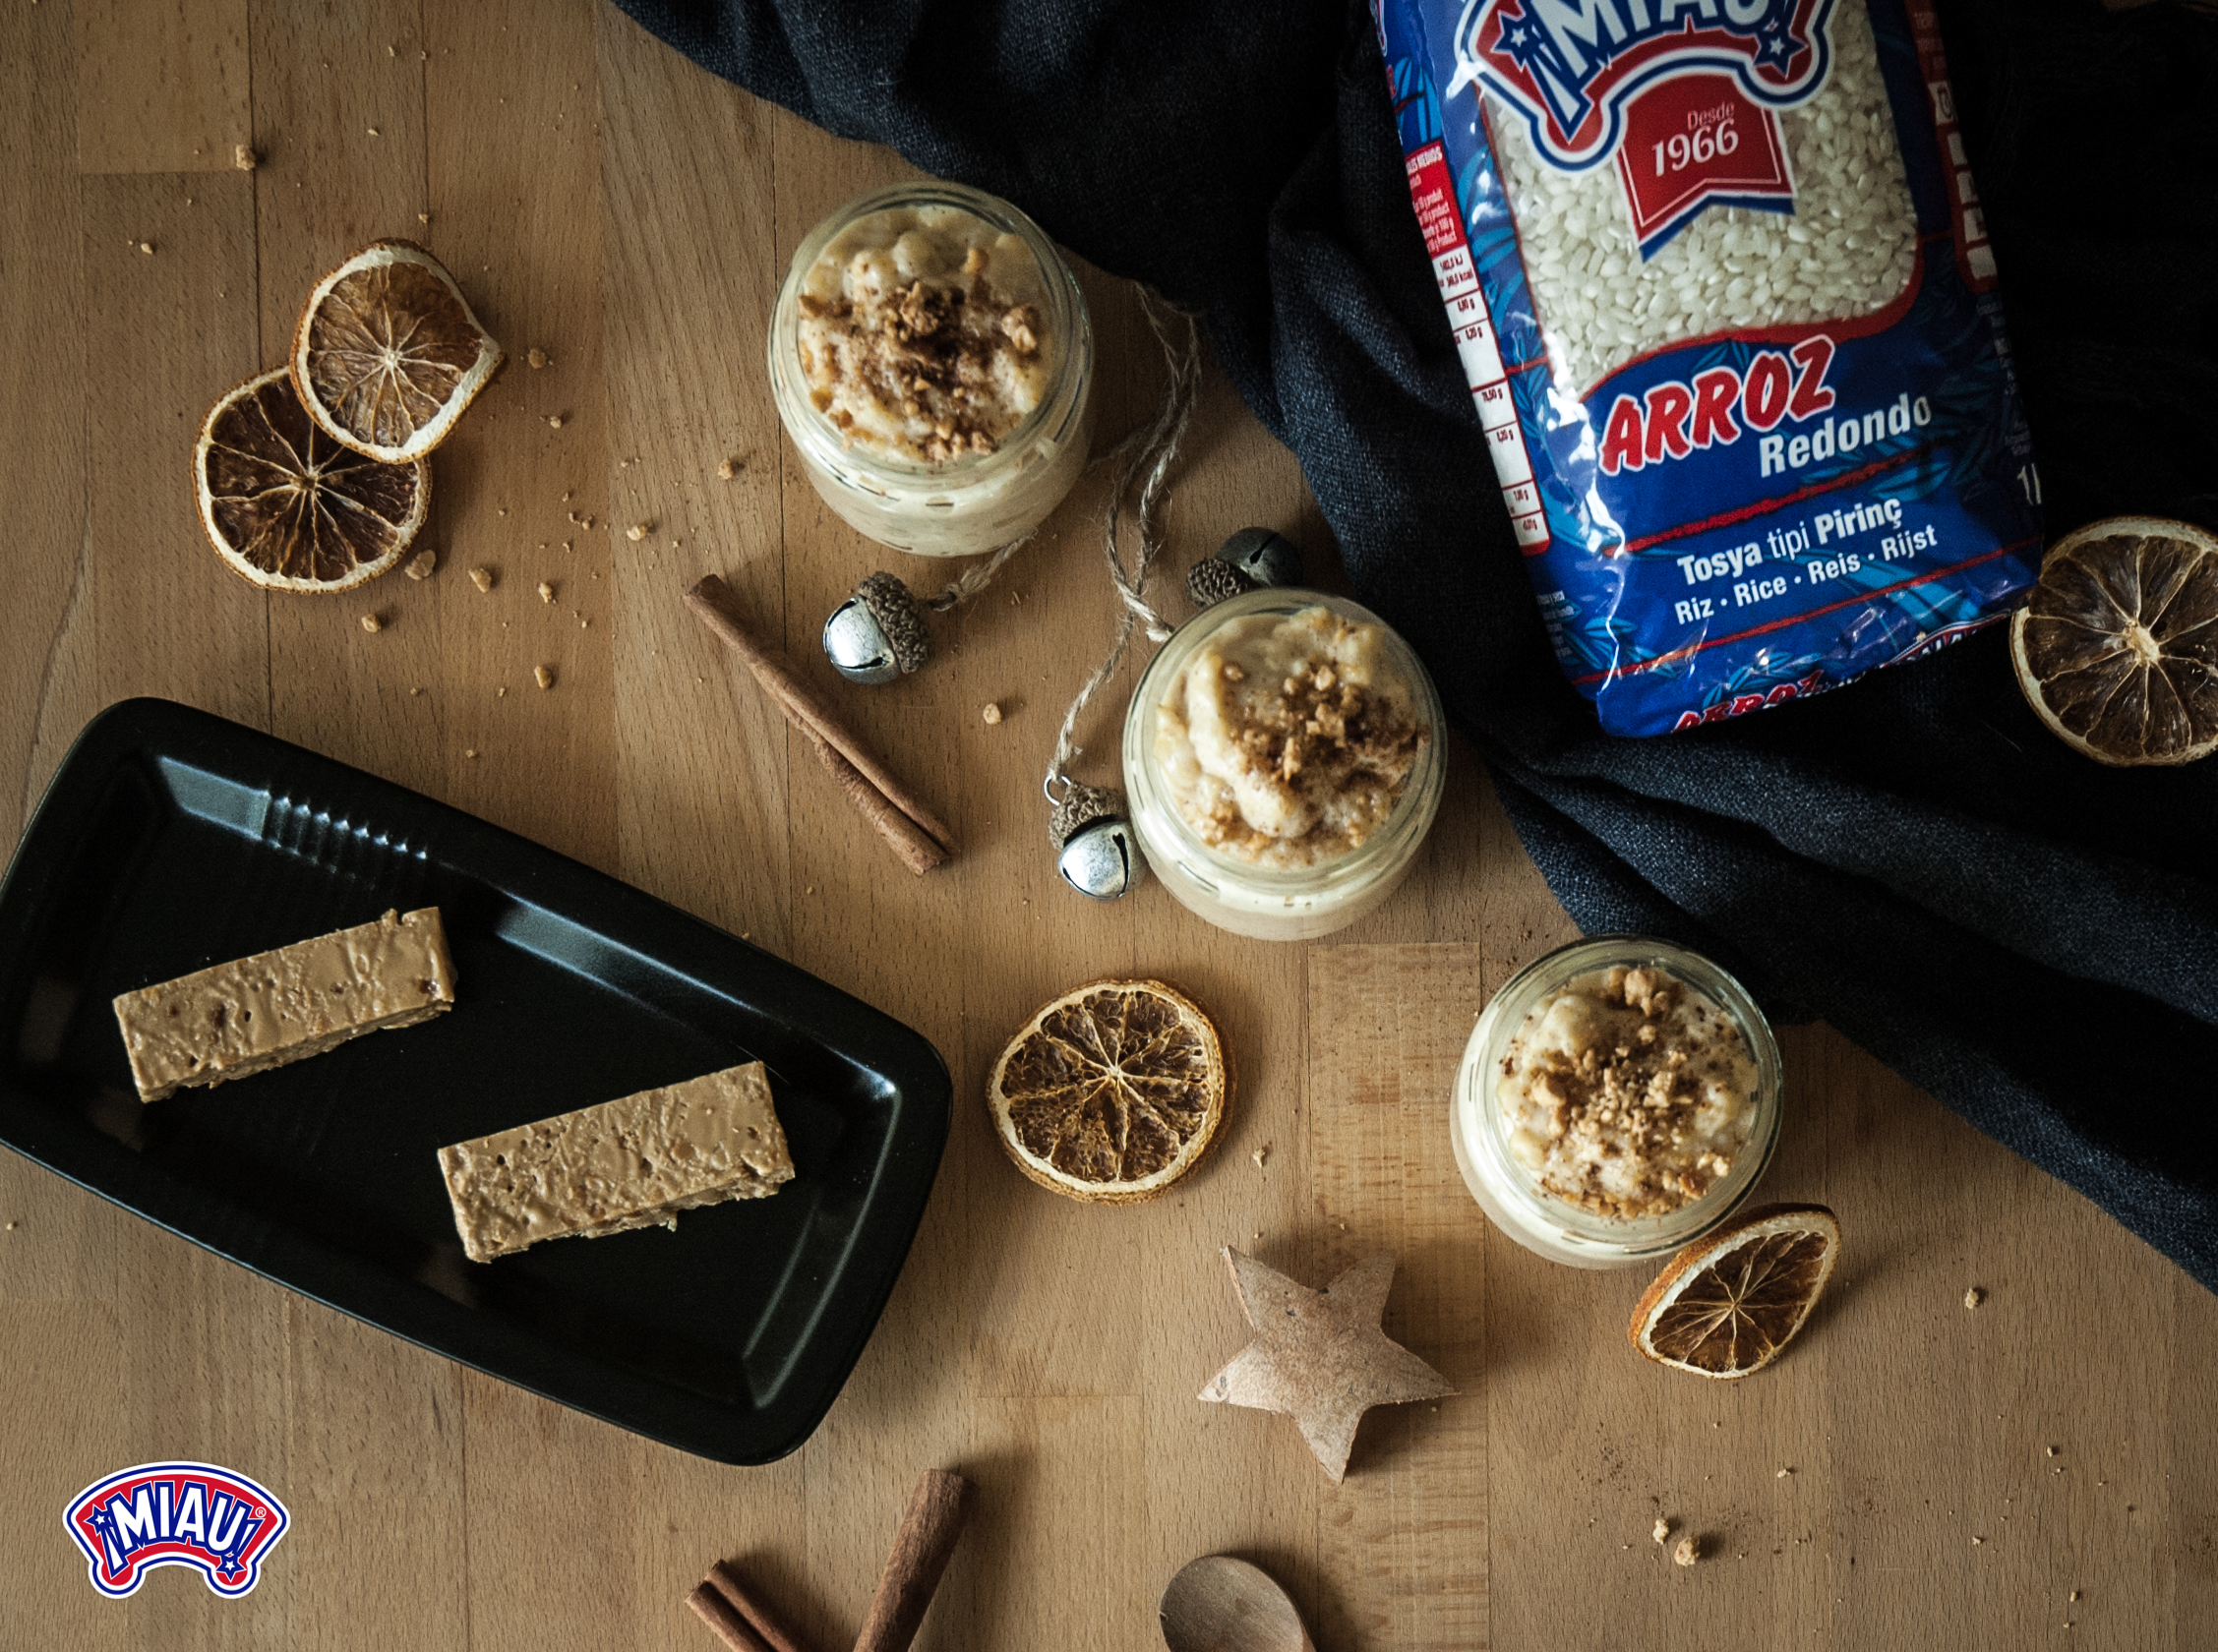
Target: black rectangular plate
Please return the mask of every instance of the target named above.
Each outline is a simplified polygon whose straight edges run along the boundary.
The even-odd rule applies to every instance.
[[[50,786],[0,887],[0,1142],[153,1222],[342,1312],[614,1424],[718,1461],[767,1463],[799,1447],[832,1405],[874,1327],[920,1223],[949,1130],[951,1084],[939,1054],[917,1032],[792,966],[599,872],[437,801],[236,724],[164,700],[118,703],[89,724]],[[797,1174],[775,1197],[687,1212],[677,1227],[549,1243],[486,1266],[464,1261],[435,1154],[440,1146],[753,1059],[765,1061]],[[424,905],[440,908],[457,971],[456,1008],[420,1026],[369,1035],[293,1066],[148,1105],[138,1101],[110,1002],[116,994],[257,952]]]

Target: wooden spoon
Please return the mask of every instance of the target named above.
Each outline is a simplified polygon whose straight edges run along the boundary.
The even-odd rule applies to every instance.
[[[1190,1562],[1169,1582],[1159,1605],[1160,1624],[1169,1652],[1315,1652],[1289,1597],[1268,1574],[1249,1563],[1219,1554]]]

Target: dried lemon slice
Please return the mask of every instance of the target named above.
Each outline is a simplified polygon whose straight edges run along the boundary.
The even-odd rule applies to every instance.
[[[389,463],[424,456],[444,440],[503,361],[503,350],[477,321],[450,273],[428,251],[397,239],[375,242],[316,283],[295,329],[289,366],[299,397],[321,429],[344,445]]]
[[[1229,1071],[1216,1028],[1199,1006],[1174,988],[1154,980],[1102,980],[1070,991],[1038,1011],[1001,1053],[989,1079],[988,1097],[999,1141],[1023,1172],[1042,1186],[1088,1203],[1133,1203],[1157,1196],[1200,1161],[1221,1124],[1231,1087]]]
[[[2218,750],[2218,539],[2188,523],[2119,516],[2087,525],[2058,541],[2045,556],[2038,585],[2010,624],[2011,655],[2019,685],[2032,707],[2053,732],[2085,755],[2111,765],[2178,765]]]
[[[1731,1379],[1748,1376],[1769,1364],[1801,1328],[1832,1273],[1841,1239],[1833,1212],[1822,1206],[1777,1204],[1746,1212],[1683,1250],[1648,1289],[1634,1312],[1629,1329],[1634,1346],[1652,1360],[1708,1378]]]
[[[421,461],[384,464],[333,442],[308,419],[284,368],[268,372],[232,389],[210,409],[195,450],[196,489],[204,527],[224,561],[249,581],[266,588],[302,592],[337,592],[358,586],[390,568],[403,556],[426,518],[430,496],[429,468]]]

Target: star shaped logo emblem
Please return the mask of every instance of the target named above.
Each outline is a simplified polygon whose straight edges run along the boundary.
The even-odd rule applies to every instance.
[[[1800,43],[1789,35],[1786,19],[1773,15],[1759,29],[1756,56],[1758,66],[1774,65],[1784,70],[1802,48]]]

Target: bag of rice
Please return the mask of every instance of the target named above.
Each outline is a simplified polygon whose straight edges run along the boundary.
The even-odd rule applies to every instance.
[[[1905,0],[1375,0],[1413,200],[1511,516],[1560,662],[1613,733],[1651,735],[1768,707],[1927,653],[2004,617],[2038,574],[2040,487],[2009,363],[1991,250],[1960,139],[1933,13]]]

